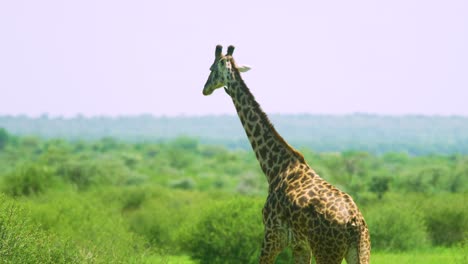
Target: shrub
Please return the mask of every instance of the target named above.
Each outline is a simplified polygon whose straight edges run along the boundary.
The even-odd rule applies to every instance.
[[[173,190],[157,187],[139,189],[147,194],[137,209],[126,215],[130,226],[130,230],[143,237],[154,247],[169,253],[178,253],[181,249],[180,241],[185,234],[187,228],[193,225],[200,211],[200,207],[205,203],[210,201],[210,198],[205,195],[196,192],[192,192]],[[137,188],[132,191],[139,190]]]
[[[468,162],[464,162],[464,164],[459,166],[456,170],[454,174],[454,176],[451,183],[450,182],[449,190],[452,192],[456,192],[463,193],[463,192],[467,193],[468,191],[468,165],[464,165],[468,163]],[[468,159],[465,160],[468,161]]]
[[[463,243],[464,239],[468,239],[468,206],[466,203],[466,194],[453,195],[446,194],[429,198],[424,206],[425,218],[428,228],[428,232],[434,246],[452,246],[458,243]]]
[[[57,170],[57,174],[63,178],[66,182],[70,183],[79,190],[85,190],[96,186],[123,185],[128,183],[135,179],[135,175],[129,170],[121,160],[111,158],[109,157],[104,156],[93,159],[92,157],[87,157],[83,160],[71,159],[60,165]]]
[[[373,208],[366,213],[366,220],[370,229],[372,245],[373,249],[379,250],[402,251],[424,248],[428,246],[426,227],[423,217],[416,212],[413,208],[405,207],[398,204],[390,204]]]
[[[52,233],[59,235],[62,239],[68,241],[84,259],[84,263],[127,263],[134,260],[137,263],[142,254],[142,242],[129,230],[122,217],[120,210],[108,204],[104,204],[92,196],[88,194],[68,192],[64,193],[50,193],[28,202],[32,216],[31,218],[46,231]]]
[[[371,178],[371,181],[369,185],[369,190],[374,193],[376,193],[379,200],[383,198],[383,196],[389,189],[389,184],[391,180],[391,178],[387,176],[376,176]]]
[[[263,236],[263,229],[261,215],[261,209],[264,203],[255,199],[238,197],[227,202],[215,203],[203,213],[198,224],[195,225],[186,241],[187,246],[193,258],[198,260],[202,263],[245,263],[256,262],[261,245]]]
[[[4,193],[14,196],[25,196],[34,195],[38,194],[43,193],[48,189],[58,183],[58,178],[53,175],[52,169],[47,166],[39,164],[30,163],[26,163],[18,166],[15,170],[4,177],[1,188]]]
[[[125,195],[121,198],[120,198],[122,202],[122,211],[135,210],[139,208],[143,203],[147,197],[146,193],[143,191],[139,191],[139,189],[134,189],[132,190],[124,193]]]
[[[129,218],[130,230],[140,235],[154,247],[170,248],[170,245],[174,245],[175,235],[174,225],[180,221],[180,214],[173,215],[167,210],[165,204],[155,203],[151,203],[151,205],[142,206],[142,210],[135,211]]]
[[[30,221],[30,216],[23,208],[19,206],[13,201],[0,194],[0,263],[82,263],[83,260],[76,249],[72,248],[70,244],[48,234],[42,230],[36,225]]]
[[[434,245],[441,246],[451,246],[457,243],[462,242],[467,235],[468,225],[468,218],[466,213],[449,209],[439,209],[428,214],[426,219],[428,226],[429,234]]]

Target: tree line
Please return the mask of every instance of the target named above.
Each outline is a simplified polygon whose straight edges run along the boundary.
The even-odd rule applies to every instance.
[[[468,154],[468,117],[456,116],[384,116],[364,114],[338,115],[284,115],[272,114],[271,119],[277,129],[287,141],[297,148],[307,148],[317,152],[339,152],[352,150],[369,152],[375,154],[381,154],[391,152],[403,152],[412,155],[445,154]],[[231,149],[250,149],[249,145],[237,116],[224,115],[220,116],[201,116],[157,117],[149,115],[110,117],[88,117],[79,116],[72,118],[51,117],[45,115],[35,118],[24,116],[0,116],[0,126],[17,135],[33,135],[43,138],[63,138],[69,140],[96,140],[106,137],[110,137],[128,142],[159,142],[185,136],[197,138],[201,143],[222,145]]]

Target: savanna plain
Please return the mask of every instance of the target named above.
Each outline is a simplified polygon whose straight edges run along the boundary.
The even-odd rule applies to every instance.
[[[71,139],[64,137],[36,135],[26,135],[10,128],[0,128],[0,263],[256,263],[263,236],[261,210],[267,194],[267,183],[251,150],[220,143],[222,139],[210,142],[190,135],[166,139],[141,141],[110,137]],[[341,189],[351,194],[362,211],[370,229],[372,242],[372,263],[458,263],[468,263],[468,154],[444,148],[439,154],[435,145],[430,143],[412,147],[418,154],[390,150],[372,151],[356,149],[333,151],[315,151],[307,145],[298,147],[310,165],[324,178]],[[287,250],[278,257],[277,263],[293,263],[291,253]],[[369,139],[372,149],[380,148]]]

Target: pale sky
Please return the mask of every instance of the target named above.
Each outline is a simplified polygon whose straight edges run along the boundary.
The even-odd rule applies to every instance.
[[[237,46],[233,55],[238,63],[252,65],[252,70],[242,76],[265,111],[269,113],[297,113],[346,114],[358,112],[395,115],[408,114],[468,115],[468,0],[415,1],[407,0],[377,1],[255,1],[248,0],[228,1],[142,1],[88,0],[72,1],[2,0],[0,4],[0,115],[24,114],[34,116],[47,113],[51,116],[135,115],[139,114],[170,115],[236,114],[230,98],[220,89],[208,97],[202,96],[202,88],[208,76],[216,44]]]

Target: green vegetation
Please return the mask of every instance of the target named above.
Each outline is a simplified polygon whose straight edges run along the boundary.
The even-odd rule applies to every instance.
[[[197,224],[191,227],[190,234],[186,242],[187,247],[194,259],[198,259],[203,263],[254,263],[258,258],[263,232],[261,215],[258,209],[262,207],[263,201],[257,199],[237,197],[237,198],[215,203],[208,208]]]
[[[426,264],[437,264],[441,263],[454,264],[460,264],[467,263],[468,259],[468,252],[462,248],[444,249],[438,248],[434,248],[430,250],[419,251],[415,252],[401,252],[397,253],[385,252],[377,252],[372,255],[372,263],[387,264],[393,263],[406,264],[413,264],[417,263]]]
[[[268,186],[251,151],[240,149],[232,150],[223,146],[204,144],[193,138],[181,137],[168,141],[148,143],[119,141],[111,138],[89,141],[68,141],[61,139],[41,139],[30,136],[16,136],[0,128],[0,263],[255,263],[259,253],[263,231],[261,212]],[[466,263],[468,247],[468,156],[460,154],[411,156],[404,153],[389,152],[381,155],[358,151],[319,153],[302,147],[305,157],[321,176],[353,196],[362,210],[371,231],[374,263]],[[277,263],[290,263],[291,255],[287,250],[279,258]]]
[[[54,235],[43,230],[36,224],[32,223],[30,215],[12,199],[0,194],[0,263],[77,263],[84,259],[80,256],[80,252],[65,240],[61,240]]]

